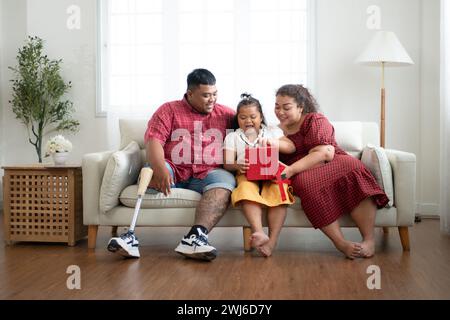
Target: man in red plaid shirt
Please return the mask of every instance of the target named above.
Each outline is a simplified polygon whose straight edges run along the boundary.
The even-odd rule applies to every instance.
[[[213,74],[205,69],[195,69],[187,76],[187,90],[182,100],[168,102],[160,106],[149,121],[145,136],[147,159],[154,172],[147,193],[163,192],[167,197],[173,187],[190,189],[199,192],[202,196],[196,209],[194,225],[175,250],[186,257],[210,261],[218,255],[216,249],[208,243],[208,234],[224,214],[229,204],[231,191],[235,188],[235,178],[231,173],[221,168],[223,163],[223,141],[226,134],[226,129],[232,128],[232,122],[235,114],[234,110],[216,103],[217,97],[216,80]],[[139,245],[133,233],[132,238],[125,242],[135,246]]]

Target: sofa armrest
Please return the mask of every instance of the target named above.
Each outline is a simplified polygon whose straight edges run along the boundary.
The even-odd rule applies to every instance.
[[[92,153],[84,155],[82,159],[83,183],[83,221],[84,225],[99,225],[99,217],[100,211],[99,207],[100,191],[104,173],[108,160],[115,151],[103,151],[105,152]]]
[[[397,226],[412,226],[414,222],[416,205],[416,158],[415,154],[396,150],[386,149],[386,153],[392,168],[394,187],[394,205],[397,209]]]

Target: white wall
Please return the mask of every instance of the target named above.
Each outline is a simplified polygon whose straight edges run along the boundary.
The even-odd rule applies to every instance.
[[[3,121],[2,125],[3,131],[6,134],[3,141],[4,153],[2,161],[2,165],[9,164],[19,163],[28,158],[28,161],[33,162],[32,153],[27,151],[32,149],[26,143],[26,133],[11,111],[11,106],[8,101],[11,99],[11,85],[9,81],[12,77],[12,73],[7,67],[16,65],[16,60],[17,48],[23,44],[26,36],[26,0],[2,0],[3,9],[1,18],[3,30],[1,47],[3,52],[3,63],[1,67],[1,97],[3,110],[2,111]]]
[[[387,147],[413,152],[418,156],[418,195],[419,209],[434,211],[438,204],[439,176],[436,151],[439,139],[438,130],[439,91],[439,59],[435,57],[439,52],[439,0],[317,0],[317,68],[315,93],[323,110],[332,121],[344,120],[379,121],[380,87],[380,70],[354,64],[354,60],[370,39],[374,31],[368,30],[366,24],[367,15],[366,10],[369,5],[378,5],[381,9],[381,28],[395,32],[414,61],[415,66],[400,68],[390,68],[386,70],[386,102],[387,110],[386,143]],[[18,48],[22,45],[26,34],[37,35],[45,39],[45,46],[50,57],[63,59],[63,77],[74,84],[69,96],[77,110],[77,117],[81,123],[80,132],[70,137],[75,147],[71,161],[80,162],[83,154],[107,149],[106,122],[105,118],[95,118],[96,1],[88,0],[0,0],[4,2],[2,18],[7,36],[0,38],[0,47],[4,47],[4,58],[6,65],[13,65]],[[28,143],[25,129],[14,117],[7,102],[10,97],[10,73],[3,65],[1,70],[3,113],[2,127],[9,135],[4,141],[5,154],[1,164],[31,163],[36,161],[33,147]],[[67,9],[72,3],[81,7],[81,30],[70,30],[66,29]]]
[[[439,119],[440,109],[440,67],[439,63],[440,59],[440,1],[423,1],[421,8],[422,17],[421,50],[421,84],[420,99],[421,103],[420,114],[420,150],[418,160],[419,168],[418,173],[421,182],[419,185],[418,196],[421,202],[420,203],[419,211],[435,215],[439,215],[439,181],[440,177],[439,160],[440,148],[439,144],[440,138],[440,123]]]
[[[381,10],[381,29],[394,31],[415,63],[412,67],[387,68],[385,75],[386,99],[386,147],[416,153],[418,162],[417,175],[417,193],[418,209],[420,213],[437,214],[439,189],[438,155],[439,127],[439,0],[319,0],[317,4],[317,77],[316,94],[323,111],[333,120],[358,120],[379,122],[380,102],[381,68],[365,67],[353,63],[368,42],[374,32],[366,27],[367,14],[366,9],[371,5],[377,5]]]
[[[95,20],[96,10],[95,1],[45,0],[5,0],[15,11],[8,11],[9,23],[8,29],[17,30],[14,35],[8,35],[9,43],[5,45],[7,51],[5,55],[8,65],[16,65],[15,58],[18,48],[24,44],[26,34],[43,38],[46,51],[50,58],[63,58],[62,69],[62,76],[67,81],[72,81],[73,86],[67,97],[73,102],[77,112],[75,116],[81,123],[80,132],[74,135],[68,135],[74,146],[70,161],[80,162],[83,154],[103,149],[105,144],[105,136],[104,119],[95,118],[95,49],[96,29]],[[4,113],[4,122],[8,132],[8,139],[5,139],[5,150],[16,150],[5,157],[5,164],[31,163],[38,160],[33,146],[27,142],[28,138],[25,127],[15,120],[9,104]],[[69,16],[65,11],[72,3],[81,7],[81,30],[69,30],[66,26],[66,21]],[[6,90],[6,102],[10,97],[10,87]],[[10,72],[6,71],[7,79],[11,77]]]
[[[2,93],[2,89],[3,85],[2,80],[3,57],[3,18],[2,20],[3,12],[3,3],[4,2],[0,1],[0,164],[2,164],[4,156],[3,143],[3,128],[4,130],[3,121],[3,108]],[[3,186],[0,181],[0,211],[2,211],[3,205],[2,197],[3,193]],[[0,167],[0,176],[3,176],[3,171]]]
[[[419,149],[419,133],[416,129],[419,123],[420,60],[420,0],[387,0],[383,1],[363,0],[318,0],[318,18],[317,25],[318,47],[317,94],[324,112],[331,118],[335,120],[358,120],[379,122],[380,104],[381,68],[362,66],[354,63],[356,58],[370,40],[375,31],[366,29],[366,21],[368,17],[366,10],[370,5],[378,5],[381,10],[381,29],[394,31],[416,64],[412,67],[396,68],[387,68],[385,76],[386,98],[386,147],[418,153]],[[406,114],[408,121],[402,121]]]
[[[15,129],[17,123],[10,111],[11,108],[8,102],[11,98],[9,81],[11,78],[11,73],[8,67],[14,65],[15,58],[17,53],[16,49],[20,44],[24,38],[25,34],[26,18],[26,0],[20,0],[16,1],[12,0],[1,0],[0,21],[0,55],[1,59],[0,68],[0,84],[1,124],[2,139],[0,140],[1,150],[0,162],[2,166],[8,163],[11,158],[10,163],[21,158],[23,149],[25,149],[23,140],[16,145],[8,145],[8,141],[12,140],[12,137],[16,130]],[[3,192],[0,194],[3,200]],[[3,169],[1,173],[3,177]]]

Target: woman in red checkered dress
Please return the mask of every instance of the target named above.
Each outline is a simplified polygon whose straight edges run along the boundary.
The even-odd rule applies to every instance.
[[[284,172],[285,176],[291,179],[294,192],[300,198],[304,212],[315,228],[319,228],[331,239],[335,246],[349,258],[373,256],[375,250],[374,235],[374,226],[376,209],[384,207],[389,200],[372,175],[359,160],[349,155],[336,144],[333,127],[325,116],[317,112],[317,103],[307,89],[300,85],[284,85],[277,91],[276,98],[275,113],[286,136],[293,141],[296,147],[296,153],[288,155],[280,155],[280,160],[289,165]],[[344,239],[337,219],[345,213],[349,213],[360,230],[363,240],[360,244]]]

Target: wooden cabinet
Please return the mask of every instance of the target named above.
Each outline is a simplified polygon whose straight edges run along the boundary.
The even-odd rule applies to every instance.
[[[84,238],[87,234],[87,227],[83,225],[82,192],[82,171],[80,166],[73,166],[32,165],[28,166],[8,166],[2,167],[5,171],[3,179],[4,220],[5,232],[5,239],[8,244],[14,241],[66,242],[69,246],[74,246],[77,240]]]

